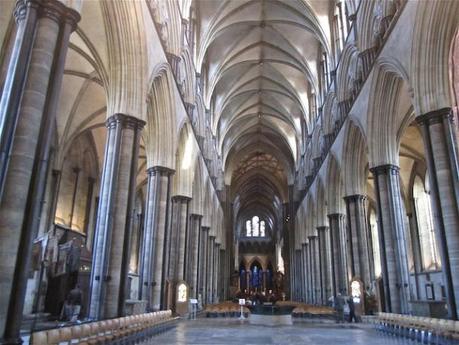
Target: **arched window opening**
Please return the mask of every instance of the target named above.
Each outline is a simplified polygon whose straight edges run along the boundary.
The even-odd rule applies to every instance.
[[[413,199],[416,217],[416,222],[418,230],[419,242],[421,253],[421,259],[422,269],[425,271],[436,270],[440,268],[440,261],[435,238],[431,205],[430,194],[428,184],[424,187],[424,184],[420,176],[416,176],[413,186]]]
[[[376,278],[382,277],[381,276],[381,271],[382,273],[381,264],[380,247],[379,243],[379,239],[377,219],[374,209],[370,209],[370,234],[371,238],[373,255],[374,267],[374,273]]]
[[[260,221],[260,219],[258,216],[254,216],[251,220],[247,220],[246,223],[246,237],[265,237],[266,235],[266,227],[264,219]]]

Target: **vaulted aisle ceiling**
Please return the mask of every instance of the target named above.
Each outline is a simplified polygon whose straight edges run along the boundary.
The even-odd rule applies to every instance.
[[[322,52],[329,52],[328,46],[329,38],[328,25],[329,1],[278,0],[228,1],[203,1],[197,3],[199,39],[197,46],[197,70],[205,79],[207,84],[204,97],[207,108],[212,109],[213,118],[209,120],[212,132],[216,136],[219,153],[222,157],[226,184],[231,186],[231,194],[241,209],[252,208],[269,213],[274,220],[277,206],[287,198],[287,185],[293,183],[295,167],[302,150],[302,141],[315,118],[309,101],[317,94],[318,84],[317,77]]]

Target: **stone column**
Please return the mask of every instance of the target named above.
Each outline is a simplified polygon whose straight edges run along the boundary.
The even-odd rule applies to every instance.
[[[88,240],[90,232],[89,232],[90,217],[92,206],[93,195],[94,189],[94,185],[96,181],[96,179],[91,177],[88,177],[88,186],[86,196],[85,214],[84,223],[84,232],[86,235],[86,242],[87,244]]]
[[[345,219],[345,215],[337,213],[328,215],[330,230],[331,263],[332,273],[333,296],[336,297],[338,293],[345,294],[347,290],[346,261],[343,238],[346,230]]]
[[[69,220],[68,224],[71,229],[72,227],[73,221],[76,203],[77,203],[77,196],[79,188],[79,178],[81,170],[79,167],[76,167],[72,169],[75,175],[74,186],[72,195],[71,212],[70,210]]]
[[[321,293],[322,300],[322,304],[326,305],[331,294],[331,274],[330,270],[331,266],[330,262],[329,243],[328,237],[329,233],[328,227],[324,226],[317,227],[318,233],[319,248],[320,262],[321,284],[321,288],[322,294]]]
[[[378,211],[378,229],[380,232],[380,241],[383,281],[384,285],[385,303],[386,312],[401,313],[408,313],[409,279],[407,263],[406,242],[404,223],[404,218],[405,212],[400,190],[400,184],[399,167],[392,165],[384,165],[370,169],[375,178],[375,186]]]
[[[218,296],[219,298],[219,292],[218,288],[220,279],[221,281],[220,272],[220,246],[222,246],[218,243],[217,242],[214,246],[214,284],[213,289],[214,303],[218,303],[219,301]]]
[[[300,285],[301,281],[299,277],[300,276],[301,268],[300,262],[301,252],[299,249],[296,249],[292,248],[293,256],[291,262],[292,260],[292,268],[290,272],[291,272],[292,276],[293,288],[292,295],[294,300],[299,300],[300,298]]]
[[[169,176],[174,172],[167,168],[155,166],[147,169],[147,191],[145,207],[144,228],[142,242],[142,271],[140,272],[139,289],[140,299],[147,301],[147,311],[160,309],[160,302],[162,279],[162,274],[163,262],[162,258],[164,250],[164,220],[161,228],[159,223],[162,214],[163,219],[166,213],[169,183]],[[158,262],[161,265],[154,265]]]
[[[301,258],[299,267],[300,271],[299,277],[300,279],[300,297],[303,302],[306,301],[307,282],[306,279],[307,271],[306,267],[307,263],[306,250],[306,244],[304,243],[303,242],[302,247],[300,253],[300,258]]]
[[[191,199],[185,196],[174,196],[171,198],[172,204],[172,214],[171,233],[169,267],[169,276],[173,281],[184,280],[185,247],[186,233],[187,229],[188,209],[188,204]]]
[[[60,186],[61,176],[61,171],[59,170],[53,169],[52,172],[52,182],[50,194],[51,194],[50,202],[50,206],[48,211],[45,232],[49,231],[51,227],[54,223],[56,210],[57,206],[59,190]]]
[[[316,234],[313,241],[315,258],[314,256],[314,262],[315,284],[315,291],[316,295],[315,298],[316,302],[315,303],[319,305],[322,303],[321,293],[322,289],[321,273],[320,258],[320,253],[319,240],[317,235]]]
[[[297,249],[296,251],[295,249],[296,257],[295,263],[296,277],[296,292],[298,300],[301,300],[303,286],[302,279],[301,262],[302,264],[302,253],[301,249]]]
[[[306,243],[306,269],[307,273],[306,277],[307,285],[307,301],[309,304],[313,304],[314,298],[314,289],[313,272],[312,257],[312,253],[311,248],[312,250],[311,242],[307,242],[309,243]]]
[[[208,291],[207,297],[208,303],[213,303],[213,295],[214,273],[214,252],[215,236],[211,235],[210,234],[208,241],[208,280],[207,293]]]
[[[459,273],[459,230],[459,188],[457,138],[455,133],[452,112],[449,107],[418,116],[417,121],[421,127],[429,176],[431,191],[431,199],[436,236],[442,262],[442,269],[445,283],[449,313],[451,318],[457,320],[459,315]]]
[[[0,104],[0,186],[1,190],[0,221],[0,290],[0,331],[3,336],[3,343],[21,343],[19,333],[28,277],[33,237],[36,233],[40,223],[41,203],[44,197],[53,128],[70,34],[74,30],[79,19],[79,14],[56,1],[39,3],[32,1],[18,1],[15,13],[18,24],[18,28]]]
[[[147,170],[148,181],[147,190],[147,196],[145,210],[144,236],[143,240],[144,252],[144,269],[142,273],[142,297],[151,303],[148,307],[154,311],[160,310],[165,282],[164,278],[165,262],[164,258],[166,254],[165,247],[167,233],[170,193],[171,176],[175,171],[168,168],[160,166],[154,166]],[[149,297],[143,297],[149,285],[153,287]]]
[[[130,249],[131,228],[133,216],[139,144],[141,131],[145,122],[134,117],[122,114],[116,114],[107,119],[107,138],[101,184],[99,208],[96,229],[91,276],[90,303],[89,316],[97,319],[119,317],[125,315],[125,303],[127,288],[127,280]]]
[[[191,214],[191,220],[190,229],[192,229],[191,238],[190,245],[191,243],[191,256],[190,254],[191,261],[191,265],[189,282],[191,286],[192,291],[191,295],[195,298],[199,297],[198,296],[198,274],[199,250],[199,236],[201,232],[201,225],[202,215],[195,214]]]
[[[189,203],[191,198],[185,196],[181,198],[180,218],[179,241],[179,253],[177,267],[177,280],[185,280],[186,263],[187,249],[188,249],[186,244],[188,235],[189,227]]]
[[[319,263],[318,256],[318,252],[316,244],[317,240],[317,236],[308,236],[309,242],[310,251],[311,273],[311,279],[312,297],[312,301],[314,304],[318,304],[320,299],[320,282],[319,269],[318,265]]]
[[[207,303],[207,294],[208,272],[208,240],[210,228],[202,225],[201,240],[200,265],[199,273],[201,277],[200,282],[201,280],[200,287],[202,290],[202,298],[203,304]]]
[[[17,1],[14,12],[17,28],[13,47],[8,65],[7,73],[0,101],[0,200],[2,199],[5,182],[8,169],[9,157],[13,145],[13,141],[18,121],[21,98],[24,92],[29,69],[36,75],[37,71],[37,51],[33,60],[31,60],[33,48],[39,46],[42,42],[35,43],[35,40],[44,40],[43,33],[34,36],[37,28],[38,16],[44,13],[39,3],[34,1]],[[47,55],[47,59],[42,61],[46,70],[42,71],[49,77],[49,73],[51,66],[51,57]],[[54,46],[57,36],[54,34],[49,42],[45,42],[48,46],[50,55],[54,50]],[[47,88],[48,77],[41,82],[46,84],[41,86],[41,90],[43,94]],[[39,106],[43,106],[43,95],[41,95]],[[42,24],[40,31],[44,30]],[[51,31],[57,31],[54,27]],[[35,65],[30,64],[34,61]],[[3,320],[2,322],[2,329],[3,332]],[[7,315],[3,313],[0,315]]]
[[[346,204],[347,220],[348,222],[349,256],[351,260],[350,265],[352,277],[357,277],[363,281],[366,290],[369,290],[370,276],[370,265],[368,239],[368,226],[366,214],[366,197],[363,195],[352,195],[344,197]]]

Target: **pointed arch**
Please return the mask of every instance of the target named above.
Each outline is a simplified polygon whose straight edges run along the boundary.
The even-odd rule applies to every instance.
[[[191,129],[189,123],[185,121],[180,131],[176,156],[176,171],[173,178],[173,195],[181,195],[191,197],[192,195],[192,184],[194,177],[194,167],[198,149]]]
[[[421,115],[436,110],[447,107],[451,107],[454,103],[451,92],[449,71],[449,62],[451,46],[459,23],[459,1],[420,1],[417,8],[412,48],[413,64],[410,72],[414,91],[414,107],[416,115]]]
[[[344,192],[344,187],[342,177],[341,169],[339,163],[334,155],[331,151],[328,156],[328,160],[326,180],[327,192],[326,190],[328,209],[328,214],[340,213],[344,213],[344,204],[343,200]]]
[[[176,138],[175,107],[173,83],[173,78],[169,65],[164,63],[157,66],[152,75],[151,88],[147,98],[147,123],[144,131],[145,135],[147,161],[149,166],[160,165],[171,169],[175,169],[175,154],[177,146],[175,138]]]
[[[366,140],[360,127],[355,124],[351,121],[349,121],[345,130],[345,135],[343,149],[343,168],[344,174],[345,196],[358,194],[365,195],[365,189],[367,177],[366,167],[368,163],[368,152]]]

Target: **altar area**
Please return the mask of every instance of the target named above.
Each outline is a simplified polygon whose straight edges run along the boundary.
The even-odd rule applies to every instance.
[[[289,325],[293,325],[292,312],[295,306],[280,305],[280,306],[270,303],[265,304],[250,306],[248,308],[250,311],[250,315],[248,318],[249,324],[271,326]]]

